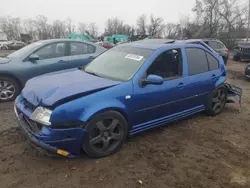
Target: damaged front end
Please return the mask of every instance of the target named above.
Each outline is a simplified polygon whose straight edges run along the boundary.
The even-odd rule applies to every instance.
[[[240,105],[241,108],[242,94],[243,93],[241,88],[237,87],[237,86],[226,83],[225,85],[227,89],[227,103],[239,103]]]

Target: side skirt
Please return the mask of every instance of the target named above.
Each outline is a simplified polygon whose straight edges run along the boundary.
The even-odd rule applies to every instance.
[[[203,104],[202,106],[198,106],[194,108],[189,109],[178,113],[174,114],[161,118],[148,122],[134,126],[130,132],[129,131],[129,135],[133,135],[143,131],[157,127],[158,127],[167,123],[175,121],[189,116],[205,110],[205,106]]]

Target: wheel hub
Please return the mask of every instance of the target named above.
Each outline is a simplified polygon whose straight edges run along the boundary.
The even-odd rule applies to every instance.
[[[94,128],[91,132],[90,142],[91,146],[94,150],[97,150],[103,152],[108,152],[112,150],[117,146],[118,146],[122,139],[123,139],[123,135],[121,127],[118,120],[116,119],[104,119],[102,120],[97,122],[95,127]],[[104,121],[107,120],[109,121]]]
[[[5,80],[4,81],[0,80],[0,99],[4,100],[8,100],[8,99],[12,98],[15,92],[15,88],[13,84],[12,83]]]
[[[108,131],[105,131],[103,134],[104,138],[107,139],[110,135]]]

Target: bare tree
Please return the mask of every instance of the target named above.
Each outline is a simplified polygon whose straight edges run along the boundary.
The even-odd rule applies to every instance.
[[[9,40],[20,40],[21,28],[21,22],[20,18],[7,17],[3,17],[1,18],[0,19],[0,29],[7,34],[8,41]]]
[[[145,14],[141,14],[143,15],[139,16],[136,22],[137,32],[137,34],[142,35],[146,35],[147,29],[147,18]]]
[[[216,33],[218,32],[221,15],[219,15],[218,10],[220,8],[219,5],[219,1],[217,0],[196,0],[194,9],[193,10],[196,14],[196,24],[201,24],[204,30],[203,33],[204,33],[204,37],[212,37],[218,34]]]
[[[152,14],[150,17],[150,22],[148,26],[148,31],[149,35],[154,36],[161,36],[163,31],[165,27],[165,25],[163,23],[163,18],[159,17],[154,17]]]
[[[232,33],[238,28],[236,27],[244,23],[242,15],[245,15],[247,12],[247,8],[245,7],[240,7],[237,2],[237,0],[221,0],[219,6],[220,4],[220,8],[217,10],[219,14],[223,19],[224,23],[224,30],[227,31],[227,36],[228,44],[230,44],[230,41],[233,41],[231,40],[237,36]]]
[[[24,20],[23,21],[23,32],[27,34],[29,34],[32,39],[38,39],[38,34],[35,28],[35,21],[31,19],[26,19]]]
[[[118,18],[111,18],[107,20],[105,30],[105,34],[107,35],[118,34],[122,34],[124,32],[123,29],[123,21]]]
[[[88,25],[88,29],[89,35],[93,37],[94,38],[96,38],[98,34],[98,28],[96,24],[97,23],[91,23]]]
[[[47,17],[40,15],[38,16],[37,16],[34,22],[34,25],[36,29],[38,34],[38,38],[43,40],[46,39],[52,38],[51,37],[51,25],[48,24],[48,20]]]
[[[78,32],[81,34],[85,34],[87,27],[85,23],[81,22],[79,23],[78,24]]]
[[[51,28],[51,33],[53,38],[61,38],[65,36],[66,32],[66,26],[64,22],[60,20],[55,20],[52,25]]]
[[[123,26],[123,34],[130,35],[134,35],[135,31],[135,28],[134,27],[127,24],[126,24],[124,25]]]
[[[182,31],[181,26],[180,24],[169,23],[167,24],[166,24],[163,31],[163,35],[165,38],[174,39],[180,38],[181,36]]]
[[[71,34],[75,32],[75,25],[73,24],[71,19],[69,18],[67,18],[65,22],[66,23],[67,33],[67,34]]]

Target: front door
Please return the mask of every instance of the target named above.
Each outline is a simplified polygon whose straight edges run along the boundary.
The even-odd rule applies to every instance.
[[[135,112],[135,122],[132,124],[137,125],[134,127],[142,126],[146,126],[154,121],[161,121],[161,117],[163,122],[166,117],[189,109],[189,104],[185,100],[190,97],[188,92],[186,90],[186,80],[183,74],[183,70],[182,53],[181,49],[172,49],[164,52],[157,57],[146,72],[144,77],[147,77],[149,75],[156,75],[160,76],[165,79],[163,85],[153,85],[139,86],[141,84],[135,85],[134,92],[134,98],[137,102]]]
[[[31,61],[27,57],[27,61],[23,62],[23,66],[26,66],[29,71],[29,77],[33,77],[47,73],[48,73],[65,69],[68,67],[64,65],[66,65],[68,61],[68,57],[66,55],[66,43],[64,42],[58,42],[56,43],[52,43],[44,46],[34,52],[33,54],[36,54],[39,58],[39,60],[35,60]]]

